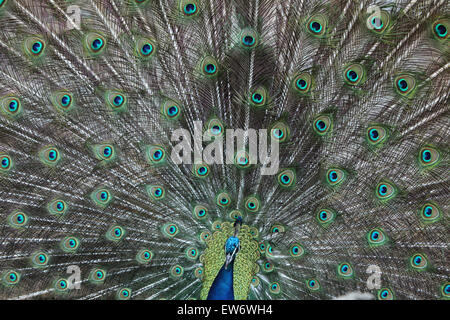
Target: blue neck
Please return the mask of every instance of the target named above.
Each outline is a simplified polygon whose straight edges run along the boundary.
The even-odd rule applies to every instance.
[[[216,277],[209,291],[208,295],[207,300],[234,300],[233,279],[234,260],[229,264],[227,269],[225,269],[225,263],[222,267]]]

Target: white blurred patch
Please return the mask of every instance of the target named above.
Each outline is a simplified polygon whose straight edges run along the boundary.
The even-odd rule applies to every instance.
[[[353,292],[352,292],[345,294],[345,295],[333,298],[333,300],[371,300],[375,299],[374,295],[373,295],[369,293],[364,293],[357,291]]]

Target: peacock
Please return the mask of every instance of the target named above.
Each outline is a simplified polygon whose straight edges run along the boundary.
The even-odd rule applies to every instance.
[[[329,300],[352,296],[383,300],[402,299],[438,300],[450,298],[449,209],[450,1],[443,0],[11,0],[0,1],[0,299],[239,300]]]

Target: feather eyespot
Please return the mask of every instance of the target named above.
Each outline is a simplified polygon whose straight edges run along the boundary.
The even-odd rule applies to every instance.
[[[220,207],[225,208],[230,206],[231,204],[231,199],[230,195],[226,192],[220,192],[216,197],[216,204]]]
[[[250,29],[246,29],[241,32],[240,39],[241,45],[245,48],[249,49],[253,48],[257,45],[258,41],[258,37],[257,33]]]
[[[91,56],[95,56],[101,54],[104,50],[106,46],[106,38],[104,37],[100,34],[95,32],[91,32],[91,33],[86,34],[83,40],[84,46],[86,50]]]
[[[30,58],[35,59],[42,57],[46,48],[46,43],[41,37],[35,36],[33,36],[26,39],[24,44],[25,48],[25,52]]]
[[[127,288],[121,288],[123,289],[119,289],[117,292],[116,298],[119,300],[129,300],[131,297],[131,289]]]
[[[308,20],[306,25],[308,32],[317,37],[324,37],[326,33],[327,29],[328,22],[326,17],[320,14],[312,16],[309,20]]]
[[[320,282],[316,279],[309,279],[306,281],[307,287],[308,289],[312,291],[316,291],[320,289]]]
[[[367,25],[368,29],[377,34],[383,34],[387,29],[390,23],[390,15],[385,11],[381,10],[378,15],[372,15],[368,17],[367,21]]]
[[[286,169],[282,170],[278,173],[277,178],[278,184],[283,188],[290,188],[294,186],[296,181],[296,174],[294,170],[292,169]]]
[[[434,21],[432,25],[432,31],[434,36],[440,41],[445,41],[448,37],[448,32],[450,25],[450,21],[447,19],[441,19]]]
[[[151,146],[146,146],[145,151],[146,156],[147,160],[148,163],[154,166],[157,165],[162,165],[166,163],[166,151],[164,147],[157,145],[149,145]]]
[[[269,289],[270,293],[275,294],[280,294],[281,290],[281,288],[278,282],[273,282],[272,284],[271,282]]]
[[[208,210],[205,206],[201,205],[196,205],[193,209],[193,217],[198,220],[202,220],[206,218],[208,214]]]
[[[217,60],[210,56],[206,56],[200,63],[202,74],[208,77],[212,77],[218,74],[218,65]]]
[[[294,77],[293,85],[296,92],[302,94],[306,94],[310,91],[312,83],[312,78],[310,74],[305,72],[303,72]]]
[[[278,121],[271,126],[270,130],[271,138],[280,143],[286,142],[289,138],[290,134],[290,130],[288,126],[285,122],[281,121]]]
[[[8,218],[8,222],[11,227],[16,228],[18,229],[23,228],[28,224],[29,220],[29,219],[28,215],[20,211],[19,211],[11,213]]]
[[[186,249],[185,253],[186,257],[190,260],[196,260],[198,257],[199,253],[196,247],[190,247]]]
[[[56,166],[61,160],[61,155],[59,151],[56,147],[50,146],[42,148],[39,152],[39,157],[42,163],[49,166]]]
[[[417,85],[416,80],[412,75],[408,74],[400,74],[394,78],[394,86],[397,93],[401,96],[410,99],[415,95]]]
[[[49,261],[49,258],[47,254],[43,252],[36,252],[32,255],[31,260],[34,266],[39,268],[47,266]]]
[[[423,222],[428,223],[433,223],[441,219],[441,211],[439,207],[435,204],[430,202],[426,202],[419,211],[419,215]]]
[[[415,269],[419,271],[421,271],[427,268],[428,266],[428,261],[425,255],[419,253],[415,253],[417,254],[412,255],[410,259],[410,265]]]
[[[351,278],[353,275],[353,270],[352,266],[348,263],[345,262],[338,265],[338,275],[343,278]]]
[[[259,211],[260,207],[260,200],[255,196],[250,196],[245,199],[245,208],[248,212],[253,213],[255,213]]]
[[[152,199],[157,201],[160,200],[164,199],[165,195],[165,189],[163,186],[159,185],[147,185],[146,188],[147,193],[150,197]]]
[[[105,269],[95,268],[93,269],[92,269],[89,276],[89,280],[93,283],[99,284],[104,282],[105,279],[107,274]]]
[[[367,239],[369,243],[370,246],[375,247],[380,246],[386,243],[387,242],[387,238],[383,230],[379,228],[376,228],[372,230],[367,234]]]
[[[372,126],[367,127],[366,136],[367,140],[369,144],[370,145],[374,147],[378,147],[382,145],[386,140],[388,137],[388,133],[387,129],[382,126],[376,125]]]
[[[5,173],[9,172],[12,168],[14,164],[12,157],[6,154],[0,154],[0,173]]]
[[[191,16],[195,15],[198,11],[197,5],[195,2],[189,1],[183,1],[185,2],[181,4],[182,8],[183,11],[182,11],[185,16]]]
[[[313,128],[316,133],[321,136],[323,136],[330,132],[332,127],[332,120],[330,116],[326,115],[319,115],[314,119],[313,124]]]
[[[20,273],[14,270],[9,270],[5,272],[4,272],[2,276],[2,281],[4,285],[9,286],[10,286],[18,284],[21,278],[21,277]]]
[[[365,69],[362,65],[357,63],[354,63],[347,66],[344,71],[344,79],[347,84],[354,86],[361,84],[365,81],[366,73]]]
[[[389,200],[393,198],[397,195],[398,191],[395,185],[389,182],[385,181],[382,181],[377,184],[376,189],[376,195],[380,201],[385,201]]]
[[[177,279],[182,277],[184,272],[184,268],[182,266],[178,265],[175,265],[171,267],[169,273],[172,278]]]
[[[178,119],[181,113],[181,107],[179,103],[174,100],[170,99],[166,99],[163,103],[161,107],[161,112],[166,119],[169,120],[174,120]]]
[[[265,88],[263,87],[259,87],[251,93],[249,99],[250,104],[254,107],[256,108],[260,108],[265,107],[265,106],[267,103],[267,92]]]
[[[343,170],[338,168],[331,168],[327,170],[326,175],[326,180],[329,185],[334,187],[339,185],[346,179],[347,175],[346,171]]]
[[[177,235],[179,231],[179,229],[177,225],[173,223],[167,223],[169,224],[165,224],[162,229],[163,234],[168,237],[173,237]]]
[[[302,245],[298,243],[295,243],[291,245],[289,251],[291,256],[297,258],[303,256],[305,252]]]
[[[207,178],[210,173],[210,169],[208,165],[204,164],[194,164],[192,168],[192,172],[195,177],[202,179]]]
[[[51,201],[50,201],[47,206],[47,211],[52,215],[61,217],[62,216],[68,211],[68,206],[66,202],[60,199],[55,199]]]
[[[387,288],[380,288],[382,289],[378,290],[377,296],[378,300],[394,300],[394,295],[391,289]]]
[[[146,38],[141,38],[136,42],[135,51],[138,57],[144,60],[148,60],[150,58],[155,54],[156,50],[156,44],[154,40]]]
[[[109,190],[108,190],[104,188],[100,188],[96,190],[94,190],[91,194],[91,198],[97,206],[101,207],[102,208],[106,207],[113,199],[113,197]]]
[[[142,249],[137,253],[136,258],[137,262],[141,264],[149,264],[151,261],[153,257],[153,252],[147,249]]]
[[[1,113],[8,118],[14,120],[18,118],[21,115],[22,111],[22,106],[21,102],[19,98],[15,96],[5,96],[0,99],[0,107],[1,105],[0,111]]]
[[[324,227],[328,226],[330,224],[335,220],[336,216],[336,214],[334,210],[328,209],[318,209],[316,213],[316,219],[319,223],[321,225]]]
[[[430,146],[425,146],[420,149],[419,154],[419,163],[424,167],[430,168],[433,167],[439,163],[441,159],[440,154],[440,153],[437,149]]]
[[[80,245],[80,241],[75,237],[72,236],[64,238],[61,242],[61,247],[63,251],[68,253],[72,253],[76,252]]]
[[[126,233],[123,227],[116,225],[109,228],[106,234],[106,238],[109,240],[114,241],[119,241],[124,238],[124,237]]]
[[[448,282],[444,283],[441,287],[441,290],[442,296],[448,299],[450,298],[450,282]]]

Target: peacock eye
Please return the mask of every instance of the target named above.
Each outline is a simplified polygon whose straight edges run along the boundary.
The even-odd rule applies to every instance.
[[[379,182],[376,188],[376,196],[377,196],[379,200],[386,201],[395,197],[398,191],[395,185],[391,183],[386,181],[381,181],[383,182]]]
[[[387,238],[383,230],[378,228],[372,230],[368,233],[367,238],[368,241],[370,246],[375,247],[380,246],[386,243],[387,242]]]
[[[171,267],[169,273],[171,277],[176,279],[181,278],[184,272],[184,270],[182,266],[178,265],[175,265]]]
[[[434,37],[440,41],[445,41],[448,37],[448,30],[450,26],[450,20],[446,19],[440,19],[432,23],[432,30]]]
[[[153,253],[149,250],[145,249],[143,249],[137,252],[136,258],[137,262],[141,264],[149,264],[153,257]]]
[[[219,137],[223,136],[224,132],[224,127],[222,123],[219,119],[214,117],[209,120],[206,125],[206,134],[210,137],[214,139]]]
[[[293,186],[294,186],[296,179],[296,174],[294,170],[292,169],[284,169],[279,172],[277,176],[277,180],[279,184],[282,188],[289,188]]]
[[[50,146],[49,147],[45,147],[43,148],[39,151],[39,155],[41,162],[49,166],[55,166],[60,162],[61,158],[60,152],[59,152],[57,148]]]
[[[1,98],[0,99],[0,113],[1,113],[8,118],[14,120],[18,118],[21,115],[22,111],[22,106],[21,102],[19,98],[15,96],[5,96]]]
[[[303,72],[294,77],[293,85],[295,90],[297,92],[301,94],[306,94],[310,91],[312,82],[312,78],[310,74],[305,72]]]
[[[217,60],[210,56],[208,56],[204,58],[201,63],[201,69],[204,75],[210,77],[216,75],[218,71],[218,65]]]
[[[381,126],[376,125],[374,126],[369,126],[366,133],[367,133],[367,139],[368,143],[372,146],[379,146],[384,142],[386,141],[387,137],[387,129]]]
[[[328,22],[326,17],[320,14],[311,17],[307,22],[306,27],[307,25],[307,30],[313,35],[317,37],[324,37],[326,33]]]
[[[128,101],[126,96],[121,92],[114,90],[108,90],[105,95],[105,98],[106,104],[110,110],[116,113],[119,113],[125,111],[127,107]]]
[[[340,184],[345,180],[347,175],[345,171],[341,169],[337,168],[331,168],[327,171],[326,175],[327,183],[332,186],[336,186]]]
[[[9,271],[4,272],[2,276],[2,281],[4,285],[8,286],[15,285],[18,283],[19,283],[21,277],[19,273],[17,271],[11,270],[7,270]]]
[[[192,260],[192,261],[197,259],[199,254],[197,248],[193,247],[188,247],[185,252],[185,256],[190,260]]]
[[[412,75],[406,74],[402,74],[397,76],[394,78],[394,86],[396,90],[397,93],[401,96],[407,98],[412,98],[416,90],[416,80]]]
[[[274,282],[270,284],[270,292],[273,294],[278,294],[282,291],[281,290],[280,286],[278,282]]]
[[[181,9],[182,7],[182,13],[187,17],[195,15],[198,11],[197,4],[195,1],[183,1],[180,4]]]
[[[303,256],[304,252],[303,246],[299,243],[293,243],[290,247],[290,255],[297,258]]]
[[[207,177],[209,175],[210,171],[210,169],[208,165],[204,164],[195,164],[192,168],[192,172],[195,177],[203,179]]]
[[[91,56],[95,56],[98,55],[103,52],[106,46],[106,38],[104,37],[100,34],[95,32],[91,32],[91,33],[86,34],[83,40],[83,43],[87,53],[91,55]]]
[[[197,220],[201,220],[207,217],[208,210],[205,206],[201,205],[196,205],[193,209],[193,215]]]
[[[353,270],[352,266],[348,263],[341,263],[338,267],[338,275],[343,278],[349,278],[353,276]]]
[[[220,192],[216,197],[216,204],[220,207],[224,208],[229,207],[231,203],[231,199],[230,195],[226,192]]]
[[[323,136],[330,132],[332,127],[332,120],[330,116],[326,115],[320,115],[314,119],[313,126],[314,131],[321,136]]]
[[[385,11],[381,10],[378,15],[372,15],[368,17],[367,26],[371,31],[377,34],[381,34],[385,32],[390,23],[390,15]]]
[[[46,46],[46,44],[44,40],[40,37],[36,36],[32,36],[25,39],[24,45],[25,49],[25,52],[30,58],[35,59],[42,57],[44,53]]]
[[[146,146],[145,151],[146,157],[149,164],[154,165],[162,165],[166,163],[166,153],[165,149],[161,146],[156,145]]]
[[[169,120],[175,120],[179,118],[181,113],[181,108],[179,103],[174,100],[170,99],[166,99],[163,103],[161,107],[161,112],[166,119]]]
[[[65,237],[61,242],[61,247],[64,252],[72,253],[76,252],[80,244],[79,240],[75,237]]]
[[[125,234],[125,230],[120,226],[118,226],[116,225],[109,228],[106,234],[106,238],[109,240],[114,241],[118,241],[124,238]]]
[[[266,261],[265,263],[264,261],[263,267],[263,271],[266,273],[271,273],[274,269],[274,265],[268,261]]]
[[[116,297],[118,300],[126,300],[130,299],[131,295],[131,289],[125,288],[121,289],[120,288],[117,292]]]
[[[424,167],[432,167],[439,163],[441,159],[440,158],[440,152],[436,149],[430,146],[425,146],[427,147],[422,147],[419,152],[419,160],[420,164]]]
[[[419,212],[419,215],[424,222],[427,223],[432,223],[438,221],[441,217],[441,212],[440,208],[436,205],[430,202],[428,202],[424,204]]]
[[[280,143],[282,143],[288,140],[290,134],[290,130],[288,126],[285,122],[280,121],[275,123],[271,126],[270,133],[271,131],[271,138]]]
[[[257,108],[260,108],[265,106],[267,102],[267,92],[265,88],[261,87],[259,87],[250,94],[250,101],[249,101],[251,105]]]
[[[102,188],[95,190],[91,193],[91,198],[97,206],[104,208],[105,207],[112,201],[112,196],[109,190]]]
[[[141,38],[136,42],[135,49],[136,55],[143,60],[147,60],[153,56],[156,51],[156,43],[154,40],[147,38]]]
[[[173,237],[178,234],[179,230],[178,226],[176,224],[172,223],[168,223],[163,226],[162,231],[163,234],[168,237]]]
[[[365,69],[362,65],[357,63],[354,63],[347,66],[344,71],[344,79],[347,84],[354,86],[358,85],[364,82],[365,80],[366,73]]]
[[[316,214],[316,219],[319,223],[321,225],[325,227],[329,225],[332,221],[333,222],[336,216],[336,214],[333,210],[329,209],[319,209]]]
[[[43,252],[37,252],[32,255],[31,259],[34,266],[40,268],[38,267],[43,267],[47,266],[48,262],[49,259],[47,254]]]
[[[258,41],[258,37],[257,33],[250,29],[246,29],[242,31],[240,37],[242,46],[249,49],[253,48],[257,45]]]
[[[13,166],[13,162],[12,158],[8,155],[3,154],[2,156],[0,153],[0,173],[5,172],[5,173],[11,170],[12,166]]]
[[[105,280],[106,276],[106,271],[103,269],[94,269],[90,271],[89,279],[90,281],[97,284],[101,283]]]
[[[449,298],[450,296],[450,283],[448,282],[447,282],[442,285],[441,290],[443,297]]]
[[[417,270],[421,270],[426,269],[428,265],[428,261],[425,255],[419,253],[415,253],[417,254],[412,255],[410,259],[410,263],[413,268]]]
[[[28,224],[29,220],[29,219],[28,215],[20,211],[16,212],[14,212],[8,216],[8,222],[11,227],[19,229],[24,227]]]
[[[377,296],[379,300],[393,300],[394,298],[394,296],[392,290],[388,288],[381,288],[378,292]]]

